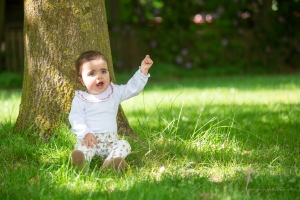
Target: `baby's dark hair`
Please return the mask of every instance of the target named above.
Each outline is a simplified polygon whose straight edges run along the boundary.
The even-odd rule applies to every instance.
[[[97,51],[90,50],[90,51],[83,52],[77,59],[75,65],[76,69],[77,77],[81,77],[81,68],[83,64],[92,60],[99,59],[101,59],[107,62],[107,60],[106,58],[101,52]]]

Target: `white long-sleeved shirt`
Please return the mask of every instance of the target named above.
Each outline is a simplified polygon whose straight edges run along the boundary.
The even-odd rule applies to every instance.
[[[69,120],[71,124],[73,133],[76,134],[78,139],[83,139],[87,133],[102,133],[117,132],[117,115],[119,104],[123,101],[134,96],[138,95],[143,89],[147,82],[149,75],[145,76],[139,69],[134,75],[127,83],[126,85],[117,85],[110,83],[109,87],[102,93],[98,95],[93,95],[83,91],[77,90],[75,92],[75,96],[73,99],[69,116]]]

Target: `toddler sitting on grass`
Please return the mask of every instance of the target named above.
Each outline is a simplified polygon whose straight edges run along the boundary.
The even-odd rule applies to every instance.
[[[85,162],[91,163],[92,158],[96,155],[106,158],[101,168],[112,168],[116,170],[124,170],[127,165],[125,160],[126,156],[130,154],[131,150],[130,144],[127,141],[118,139],[117,130],[117,116],[119,104],[123,101],[139,94],[143,89],[147,82],[149,76],[148,71],[153,63],[148,54],[141,63],[140,68],[127,83],[126,85],[117,85],[111,82],[106,59],[99,51],[88,51],[81,54],[76,61],[76,69],[79,81],[86,87],[86,91],[77,90],[73,99],[69,119],[73,132],[77,137],[77,141],[75,145],[75,149],[71,155],[73,167],[83,167]]]

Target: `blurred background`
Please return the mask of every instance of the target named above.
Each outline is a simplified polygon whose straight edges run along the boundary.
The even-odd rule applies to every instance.
[[[156,68],[160,70],[157,74],[162,74],[162,78],[167,76],[178,78],[188,76],[277,74],[282,73],[297,73],[300,68],[300,0],[221,0],[217,1],[199,0],[187,0],[178,2],[173,0],[106,0],[107,14],[114,68],[117,73],[129,72],[137,68],[145,54],[149,54],[155,62]],[[0,0],[0,41],[1,45],[0,58],[0,73],[10,73],[22,75],[24,58],[23,49],[23,23],[24,17],[23,0]]]

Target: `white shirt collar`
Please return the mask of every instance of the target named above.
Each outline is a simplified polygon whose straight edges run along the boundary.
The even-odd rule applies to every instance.
[[[114,88],[112,83],[110,83],[108,88],[102,93],[97,95],[90,94],[84,91],[77,90],[75,91],[75,95],[79,97],[83,100],[89,102],[100,102],[109,99],[112,95],[114,91]]]

